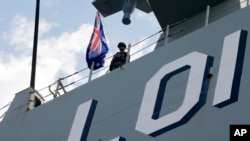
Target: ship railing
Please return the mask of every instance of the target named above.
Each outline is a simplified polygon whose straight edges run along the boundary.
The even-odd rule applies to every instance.
[[[90,72],[89,68],[85,68],[81,70],[80,70],[69,75],[64,77],[62,77],[57,80],[53,83],[43,88],[37,90],[43,97],[46,101],[60,96],[77,87],[84,84],[88,83],[89,76]],[[159,41],[164,40],[165,37],[158,39],[159,37],[157,36],[157,40],[153,41],[150,39],[160,34],[166,29],[163,29],[152,35],[132,45],[129,45],[130,51],[127,52],[130,52],[129,58],[130,58],[129,62],[131,62],[153,51],[154,49],[154,45],[158,43]],[[113,54],[105,59],[105,64],[108,64],[98,70],[94,71],[92,75],[92,81],[108,73],[110,73],[109,70],[109,65],[113,57]],[[149,42],[149,40],[153,42],[151,42],[146,45],[145,46],[145,42]],[[48,93],[44,95],[43,94],[43,93]]]
[[[164,45],[168,44],[168,38],[175,36],[179,36],[179,34],[191,28],[196,27],[201,25],[203,27],[208,25],[214,21],[219,18],[216,14],[209,14],[214,9],[208,5],[206,11],[204,15],[204,19],[199,21],[199,20],[194,23],[189,23],[189,19],[184,19],[171,25],[167,25],[167,27],[155,33],[136,43],[132,45],[129,45],[129,54],[130,58],[129,62],[132,62],[137,59],[155,50],[155,45],[160,42],[164,41]],[[43,99],[43,103],[47,102],[66,93],[71,90],[84,84],[88,83],[90,69],[86,68],[82,69],[69,75],[60,78],[53,83],[43,88],[36,90],[36,92],[40,94],[44,100]],[[243,8],[249,6],[250,0],[239,0],[240,2],[233,4],[222,11],[219,11],[223,14],[226,14],[238,8]],[[108,73],[109,73],[109,65],[105,65],[105,66],[98,70],[93,72],[92,80],[96,79]],[[0,121],[2,120],[7,110],[10,105],[10,101],[9,103],[0,108]],[[111,55],[105,59],[105,64],[110,64],[113,55]],[[177,27],[181,25],[181,28]],[[164,34],[164,36],[161,35]]]
[[[43,96],[44,99],[46,99],[44,102],[48,101],[52,99],[60,96],[67,93],[69,91],[81,85],[88,83],[89,76],[90,72],[89,68],[85,68],[78,71],[64,77],[62,77],[57,80],[53,83],[43,88],[36,90],[39,94]],[[129,62],[132,62],[137,59],[153,51],[156,44],[161,41],[165,39],[165,37],[163,37],[159,39],[159,35],[163,33],[166,29],[163,29],[159,31],[134,44],[132,45],[129,44],[128,50],[130,50],[129,57]],[[109,70],[109,65],[113,57],[113,55],[109,55],[111,56],[105,58],[105,63],[106,65],[98,70],[94,71],[92,75],[92,80],[96,79],[108,73],[110,73]]]
[[[175,25],[175,27],[171,27],[171,25],[167,25],[166,28],[165,36],[168,37],[164,42],[165,45],[172,41],[176,39],[176,37],[179,38],[196,30],[203,27],[208,25],[229,14],[240,9],[242,9],[246,7],[250,4],[250,0],[229,0],[222,3],[224,3],[221,7],[220,4],[219,4],[214,7],[209,7],[211,6],[207,5],[206,10],[195,16],[188,19],[185,19],[179,22],[182,22],[177,24],[179,25]],[[195,21],[195,22],[192,21],[196,20]],[[175,35],[177,36],[172,36]],[[219,15],[218,13],[219,11]]]
[[[2,121],[2,120],[5,115],[5,114],[11,103],[10,101],[9,103],[0,108],[0,121]]]

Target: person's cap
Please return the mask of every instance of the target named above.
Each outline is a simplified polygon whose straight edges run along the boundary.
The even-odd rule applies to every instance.
[[[118,48],[122,47],[122,46],[126,48],[126,44],[124,42],[120,42],[119,44],[118,42]]]

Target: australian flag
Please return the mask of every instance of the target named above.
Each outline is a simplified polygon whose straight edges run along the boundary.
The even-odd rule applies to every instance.
[[[103,29],[103,25],[102,25],[99,13],[97,12],[95,20],[95,23],[93,31],[89,44],[87,48],[86,56],[86,60],[89,68],[91,69],[91,65],[93,61],[94,62],[94,66],[93,70],[96,70],[102,67],[103,67],[105,61],[104,59],[109,49],[108,48],[105,37]]]

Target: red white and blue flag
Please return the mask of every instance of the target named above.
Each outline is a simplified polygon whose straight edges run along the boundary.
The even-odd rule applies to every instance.
[[[99,13],[97,12],[95,20],[95,23],[93,31],[89,44],[87,48],[86,56],[86,60],[89,68],[91,69],[91,65],[93,61],[94,62],[94,66],[93,70],[96,70],[102,67],[103,67],[105,61],[104,58],[105,58],[108,51],[109,50],[107,45],[103,29],[103,25],[102,25]]]

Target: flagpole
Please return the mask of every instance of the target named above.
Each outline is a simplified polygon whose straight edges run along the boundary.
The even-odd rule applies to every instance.
[[[36,0],[36,7],[35,22],[34,33],[33,48],[32,62],[31,75],[30,88],[31,86],[34,90],[35,88],[35,78],[36,66],[37,50],[38,35],[39,21],[39,12],[40,4],[40,0]]]
[[[95,63],[96,62],[92,61],[91,66],[89,77],[88,83],[89,82],[91,81],[92,74],[94,67]]]

